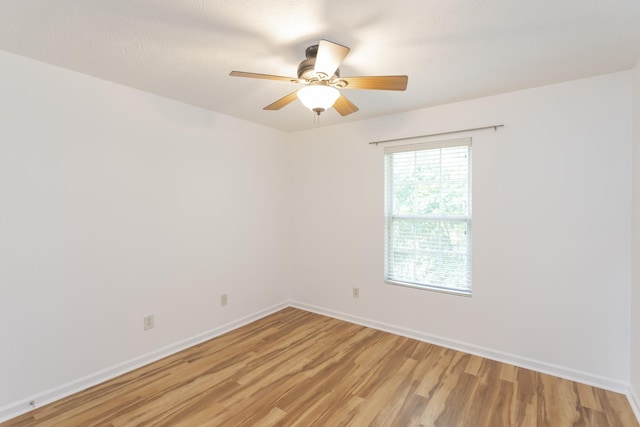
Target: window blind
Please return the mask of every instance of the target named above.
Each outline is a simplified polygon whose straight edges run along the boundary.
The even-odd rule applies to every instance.
[[[386,220],[385,271],[385,280],[396,283],[447,290],[468,294],[471,290],[471,138],[437,142],[389,147],[385,147],[385,216]]]

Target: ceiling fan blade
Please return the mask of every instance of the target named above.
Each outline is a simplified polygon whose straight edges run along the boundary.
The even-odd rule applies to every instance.
[[[297,99],[297,91],[295,91],[281,98],[269,105],[263,108],[265,110],[278,110],[286,106],[291,103]]]
[[[357,89],[380,90],[391,90],[402,91],[406,90],[408,80],[408,76],[404,75],[397,75],[393,76],[372,76],[339,78],[347,83],[347,86],[343,89]]]
[[[262,79],[282,81],[297,83],[298,79],[290,77],[281,76],[264,74],[253,73],[237,71],[233,71],[228,75],[236,77],[242,77]]]
[[[349,52],[351,52],[349,48],[326,40],[322,40],[319,42],[314,70],[315,73],[321,73],[329,77],[333,76],[333,75]]]
[[[336,110],[341,116],[345,116],[358,111],[360,109],[342,94],[341,94],[336,101],[333,106]]]

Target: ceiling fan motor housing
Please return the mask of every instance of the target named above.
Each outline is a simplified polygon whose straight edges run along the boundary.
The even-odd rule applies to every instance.
[[[307,48],[305,52],[306,59],[301,62],[298,67],[297,74],[299,79],[313,80],[318,78],[314,70],[316,61],[317,53],[319,45],[315,44]],[[333,80],[340,77],[340,73],[337,68],[333,76],[327,76],[329,80]]]

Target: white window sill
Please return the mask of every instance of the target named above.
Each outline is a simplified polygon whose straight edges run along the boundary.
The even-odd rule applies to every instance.
[[[471,291],[465,291],[433,286],[427,285],[423,285],[406,282],[396,281],[385,279],[385,283],[393,285],[412,288],[417,289],[449,294],[466,297],[471,297],[472,295]]]

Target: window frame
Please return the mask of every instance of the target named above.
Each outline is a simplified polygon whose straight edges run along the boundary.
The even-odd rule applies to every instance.
[[[468,137],[449,140],[443,140],[385,147],[384,152],[384,214],[385,218],[384,269],[384,282],[389,284],[470,297],[472,293],[472,183],[472,139]],[[393,215],[392,204],[389,200],[392,196],[389,186],[392,173],[389,162],[390,156],[396,153],[409,152],[438,149],[462,146],[468,146],[467,169],[467,215]],[[466,237],[466,257],[467,263],[466,267],[468,288],[451,287],[441,284],[413,282],[394,279],[389,277],[389,252],[393,236],[392,229],[394,219],[407,219],[424,222],[435,222],[439,224],[446,223],[465,222],[467,226]]]

